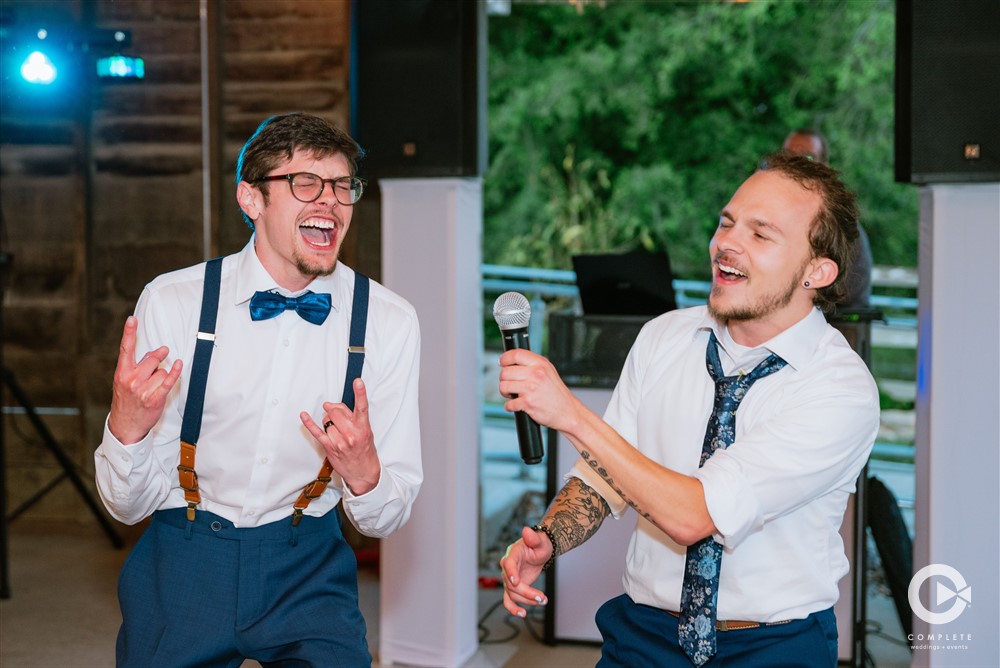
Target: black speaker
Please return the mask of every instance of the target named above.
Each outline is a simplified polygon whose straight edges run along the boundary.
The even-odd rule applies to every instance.
[[[359,165],[361,174],[368,177],[454,177],[482,175],[486,159],[486,110],[485,87],[486,57],[486,12],[483,0],[354,0],[352,5],[351,132],[367,154]]]
[[[895,176],[897,182],[924,184],[944,182],[1000,182],[1000,36],[1000,3],[996,0],[898,0],[896,6]]]

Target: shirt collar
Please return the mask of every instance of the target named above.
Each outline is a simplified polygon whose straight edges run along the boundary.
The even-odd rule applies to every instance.
[[[239,305],[248,302],[257,291],[275,291],[287,296],[298,296],[280,287],[263,266],[254,249],[255,235],[252,235],[249,241],[236,256],[236,271],[235,304]],[[338,260],[337,267],[332,274],[315,278],[306,289],[319,293],[330,293],[332,297],[332,308],[336,313],[340,310],[339,305],[345,301],[345,286],[344,281],[350,278],[351,270]]]
[[[820,309],[813,307],[805,317],[773,338],[754,348],[754,350],[764,349],[781,357],[790,366],[797,369],[806,364],[816,351],[828,325],[825,317]],[[713,318],[706,310],[698,329],[706,338],[709,330],[714,331],[718,340],[724,340],[723,330],[724,326]]]

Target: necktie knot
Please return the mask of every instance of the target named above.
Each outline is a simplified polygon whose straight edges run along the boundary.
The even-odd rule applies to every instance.
[[[287,310],[293,310],[301,317],[312,324],[321,325],[328,316],[331,308],[331,295],[327,293],[315,293],[309,291],[297,297],[287,297],[274,292],[257,291],[250,300],[250,312],[252,320],[256,321],[273,318]]]

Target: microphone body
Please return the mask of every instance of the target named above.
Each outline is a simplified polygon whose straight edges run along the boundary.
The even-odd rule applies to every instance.
[[[526,413],[521,410],[514,413],[516,429],[521,457],[525,464],[536,464],[542,462],[544,451],[540,426]],[[513,330],[502,331],[504,348],[505,351],[515,349],[530,349],[528,332],[526,328]]]
[[[527,326],[530,318],[530,306],[528,301],[521,293],[509,292],[498,297],[494,306],[494,316],[502,333],[504,350],[523,349],[530,349],[528,330]],[[540,426],[524,411],[515,411],[514,416],[521,458],[528,465],[540,463],[544,455],[544,450]]]

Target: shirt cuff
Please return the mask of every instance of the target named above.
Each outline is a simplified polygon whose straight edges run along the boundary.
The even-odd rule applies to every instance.
[[[579,460],[563,478],[567,481],[573,477],[578,478],[598,493],[607,503],[614,517],[619,520],[629,506],[616,491],[602,478]]]
[[[355,495],[345,481],[342,486],[342,491],[344,502],[350,504],[352,511],[356,517],[366,516],[380,511],[390,499],[392,492],[392,486],[383,466],[380,461],[379,479],[375,487],[362,495]]]
[[[115,469],[126,475],[139,464],[145,461],[151,451],[152,431],[139,441],[133,444],[125,445],[120,442],[108,428],[108,418],[105,418],[104,435],[101,446],[105,456]]]
[[[713,537],[727,548],[734,548],[742,542],[762,524],[760,509],[754,490],[740,471],[738,462],[725,456],[725,452],[721,451],[714,454],[704,465],[691,475],[703,484],[706,505],[710,516],[718,532]]]

